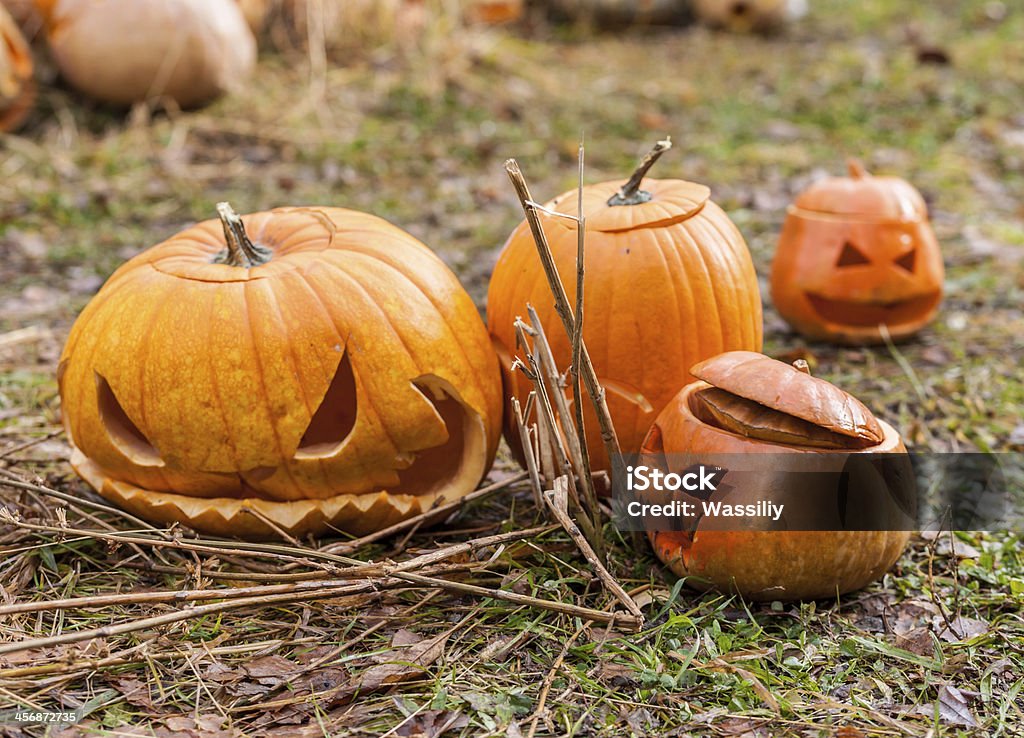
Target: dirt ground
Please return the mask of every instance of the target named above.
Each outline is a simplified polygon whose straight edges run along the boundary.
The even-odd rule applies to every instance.
[[[750,243],[765,297],[766,353],[809,360],[815,371],[863,399],[919,450],[1022,453],[1024,443],[1024,9],[1011,2],[852,3],[813,0],[810,15],[778,36],[741,36],[684,28],[599,33],[537,24],[498,31],[432,29],[404,44],[342,46],[323,70],[301,53],[264,50],[257,73],[243,92],[197,112],[115,111],[93,105],[62,86],[40,49],[43,76],[38,107],[19,134],[0,136],[0,468],[85,500],[96,499],[69,469],[54,375],[59,349],[76,314],[119,263],[231,202],[240,213],[284,205],[335,205],[373,212],[405,228],[441,254],[483,309],[487,280],[501,245],[522,216],[501,164],[516,156],[539,199],[575,186],[577,142],[585,134],[588,182],[625,177],[654,140],[670,133],[675,145],[656,173],[705,182]],[[644,602],[649,623],[636,635],[507,602],[410,587],[363,596],[249,608],[0,658],[0,708],[79,709],[84,723],[51,735],[398,735],[708,735],[739,736],[1024,735],[1024,569],[1020,532],[967,533],[916,542],[883,582],[835,602],[760,605],[681,589],[650,553],[608,527],[611,569]],[[816,176],[841,172],[848,154],[875,171],[909,178],[927,199],[946,265],[946,294],[938,320],[914,340],[888,348],[840,348],[799,338],[768,303],[767,275],[787,203]],[[0,487],[0,500],[36,529],[0,522],[0,580],[5,604],[78,596],[268,582],[279,572],[275,560],[147,548],[59,530],[61,514],[72,528],[105,531],[127,525],[114,514],[70,503],[64,512],[38,491]],[[560,530],[480,554],[466,581],[601,608],[611,603],[570,541]],[[515,484],[440,528],[361,549],[359,559],[404,558],[441,543],[537,525],[540,516],[524,486]],[[163,614],[177,605],[145,603],[3,616],[0,641],[67,632]],[[507,479],[514,470],[504,452],[490,480]]]

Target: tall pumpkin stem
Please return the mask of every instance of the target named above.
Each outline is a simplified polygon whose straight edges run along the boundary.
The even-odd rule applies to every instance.
[[[847,160],[847,166],[849,177],[856,179],[861,179],[869,176],[867,171],[862,162],[858,159],[850,156]]]
[[[672,147],[671,138],[667,138],[657,142],[653,148],[646,154],[628,181],[606,202],[610,206],[637,205],[651,200],[651,192],[640,190],[640,186],[647,173],[662,155]]]
[[[242,219],[227,202],[220,202],[216,207],[224,232],[227,247],[215,257],[214,262],[238,267],[249,268],[269,262],[272,252],[267,248],[256,245],[248,238]]]

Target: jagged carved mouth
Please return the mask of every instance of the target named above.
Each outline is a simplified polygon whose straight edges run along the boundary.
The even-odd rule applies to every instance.
[[[842,325],[860,327],[874,327],[881,324],[897,325],[927,317],[937,305],[941,297],[937,290],[920,296],[898,301],[876,302],[845,300],[830,298],[811,292],[804,293],[815,312],[826,321]]]

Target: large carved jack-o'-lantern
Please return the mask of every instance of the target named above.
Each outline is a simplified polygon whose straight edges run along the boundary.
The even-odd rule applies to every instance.
[[[851,161],[849,178],[827,178],[804,191],[789,209],[772,267],[771,292],[777,310],[796,330],[810,337],[854,344],[883,342],[881,324],[894,339],[902,339],[916,332],[932,320],[941,302],[944,271],[940,250],[928,221],[926,205],[914,186],[896,177],[872,177],[855,161]]]
[[[738,526],[717,527],[707,518],[700,518],[686,530],[647,528],[656,555],[695,589],[717,588],[760,601],[831,597],[860,588],[882,576],[900,556],[908,540],[913,508],[913,473],[901,436],[848,393],[795,367],[757,353],[734,350],[703,362],[690,370],[702,380],[688,385],[663,409],[645,439],[641,457],[645,463],[677,474],[698,464],[745,467],[736,475],[729,469],[718,487],[719,503],[746,504],[769,501],[785,504],[788,530],[742,529]],[[800,520],[838,521],[834,530],[821,525],[800,527]],[[830,490],[830,480],[840,482]]]
[[[688,181],[644,179],[645,173],[664,149],[660,143],[627,183],[612,181],[584,187],[582,208],[586,223],[586,306],[583,335],[602,386],[623,452],[636,453],[653,419],[680,388],[693,380],[687,368],[701,360],[730,349],[760,349],[762,341],[761,300],[752,261],[743,237],[724,211],[711,200],[708,187]],[[544,327],[557,366],[564,370],[570,366],[571,346],[556,312],[528,224],[524,220],[510,236],[495,266],[488,294],[487,323],[501,359],[506,394],[525,404],[531,385],[510,368],[516,348],[514,321],[532,303]],[[549,216],[544,224],[551,251],[571,302],[575,299],[577,232],[575,221]],[[590,403],[586,403],[586,438],[594,470],[611,468]],[[577,213],[578,192],[572,189],[545,204],[545,210],[572,215]],[[515,428],[506,427],[506,438],[514,450],[519,446]]]
[[[165,523],[179,521],[209,533],[266,538],[281,529],[297,535],[336,528],[358,534],[375,530],[472,491],[488,470],[501,432],[501,389],[496,357],[474,304],[453,275],[426,246],[376,216],[335,208],[286,208],[239,217],[222,204],[221,219],[204,222],[134,257],[112,276],[75,322],[60,362],[59,379],[65,425],[74,448],[72,465],[100,494],[143,517]]]

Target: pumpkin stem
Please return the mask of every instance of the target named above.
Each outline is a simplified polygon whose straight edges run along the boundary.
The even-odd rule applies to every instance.
[[[647,202],[652,198],[651,193],[639,189],[643,179],[654,164],[662,155],[672,147],[671,139],[667,138],[657,142],[653,148],[644,157],[628,181],[606,202],[610,206],[635,205]]]
[[[808,375],[812,375],[810,369],[808,362],[804,359],[798,359],[793,362],[794,368],[803,373]]]
[[[850,156],[847,160],[847,166],[849,177],[856,179],[861,179],[870,175],[861,161],[858,159]]]
[[[225,250],[218,253],[214,259],[214,263],[218,263],[245,268],[249,268],[263,264],[270,260],[271,253],[269,249],[254,244],[249,238],[245,230],[242,219],[226,201],[217,204],[217,211],[221,221],[227,246]]]

